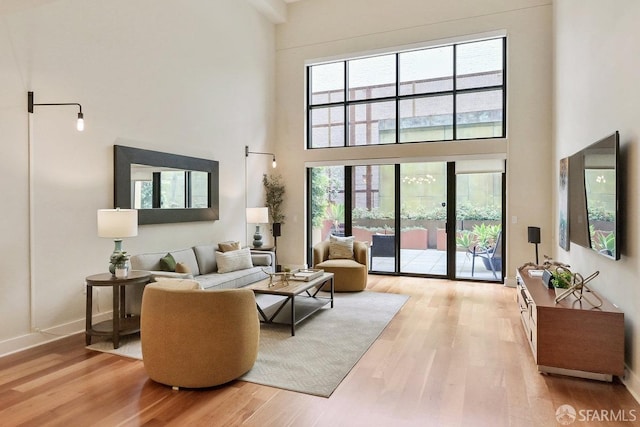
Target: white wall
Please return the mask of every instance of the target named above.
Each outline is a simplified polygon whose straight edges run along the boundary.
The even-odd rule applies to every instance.
[[[625,315],[626,333],[626,362],[631,371],[625,382],[638,399],[640,395],[640,290],[639,280],[640,260],[638,256],[639,230],[638,181],[640,117],[640,86],[637,78],[640,67],[640,29],[637,24],[640,19],[640,2],[633,0],[616,0],[614,8],[609,0],[555,0],[554,5],[555,58],[554,102],[555,106],[555,165],[560,159],[572,154],[616,130],[620,131],[621,160],[625,170],[623,177],[624,199],[621,243],[623,247],[621,259],[616,262],[597,255],[591,250],[572,244],[568,252],[556,247],[557,259],[569,263],[574,271],[587,275],[599,269],[601,275],[592,283],[594,288],[612,302],[618,305]],[[559,224],[557,214],[554,223]]]
[[[305,251],[304,218],[304,162],[320,163],[345,159],[383,158],[387,159],[416,157],[438,161],[460,158],[471,155],[493,155],[506,157],[508,161],[507,216],[507,277],[513,281],[516,267],[532,259],[535,250],[527,241],[527,226],[536,225],[542,228],[541,253],[551,253],[552,199],[550,191],[552,176],[546,172],[551,158],[551,135],[552,7],[548,1],[532,0],[465,2],[451,2],[416,0],[307,0],[288,5],[288,22],[277,26],[277,141],[280,169],[287,182],[286,208],[288,217],[278,249],[281,262],[296,264],[304,262]],[[494,31],[506,30],[508,38],[508,94],[508,139],[448,143],[404,144],[400,146],[356,147],[320,150],[305,150],[304,67],[306,60],[356,54],[368,51]]]
[[[123,247],[131,253],[182,248],[196,244],[231,239],[246,241],[249,231],[244,221],[245,198],[251,206],[262,204],[261,172],[270,166],[270,160],[250,159],[251,178],[249,195],[245,197],[245,144],[257,151],[273,151],[275,87],[274,26],[247,2],[234,0],[109,0],[62,0],[30,2],[38,7],[22,6],[3,10],[0,19],[0,142],[3,154],[0,160],[0,201],[2,208],[0,258],[4,262],[0,282],[0,354],[48,339],[50,335],[33,333],[34,329],[59,331],[83,330],[85,296],[83,292],[84,276],[105,271],[114,242],[96,237],[96,209],[113,207],[113,147],[114,143],[220,161],[220,220],[215,222],[141,226],[138,237],[126,239]],[[27,93],[34,90],[36,103],[79,102],[84,108],[86,131],[75,132],[76,109],[72,107],[36,107],[35,114],[27,116]],[[110,310],[108,294],[103,290],[96,308],[103,312]],[[32,147],[32,204],[29,195],[29,128]]]

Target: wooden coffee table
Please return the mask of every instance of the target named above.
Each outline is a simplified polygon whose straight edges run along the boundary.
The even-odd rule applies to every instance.
[[[328,304],[333,308],[334,298],[334,274],[325,272],[321,277],[308,281],[289,280],[288,285],[280,281],[269,286],[270,280],[266,279],[246,287],[253,290],[256,296],[256,306],[263,323],[274,323],[291,325],[291,335],[295,337],[295,326],[309,316]],[[318,296],[319,291],[328,281],[330,285],[330,297]],[[274,302],[267,297],[260,296],[273,295],[281,297]],[[290,310],[283,310],[288,305]]]

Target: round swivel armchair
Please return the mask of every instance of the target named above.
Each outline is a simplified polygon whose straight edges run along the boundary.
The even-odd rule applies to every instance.
[[[366,288],[368,275],[368,259],[367,255],[368,249],[366,243],[357,241],[353,241],[353,258],[349,259],[330,259],[330,241],[322,241],[314,246],[313,251],[313,262],[314,268],[321,269],[334,274],[334,290],[337,292],[352,292],[361,291]],[[328,290],[327,285],[322,290]]]
[[[143,294],[141,314],[141,341],[143,362],[148,375],[154,381],[174,387],[196,388],[209,387],[226,383],[241,376],[252,368],[257,358],[260,329],[253,290],[245,289],[230,289],[211,291],[190,288],[189,284],[161,281],[146,286]]]

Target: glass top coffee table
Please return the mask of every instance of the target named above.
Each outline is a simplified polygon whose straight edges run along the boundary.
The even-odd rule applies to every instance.
[[[295,326],[309,316],[328,304],[333,308],[334,294],[334,273],[324,272],[320,277],[307,281],[289,279],[288,285],[283,281],[274,282],[270,286],[270,280],[266,279],[246,287],[253,290],[256,297],[256,306],[263,323],[274,323],[291,325],[291,335],[295,337]],[[329,281],[330,297],[318,295],[320,290],[325,286]],[[268,298],[274,296],[279,298]]]

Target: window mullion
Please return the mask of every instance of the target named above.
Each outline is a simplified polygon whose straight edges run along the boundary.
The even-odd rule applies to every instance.
[[[348,84],[348,71],[349,73],[348,61],[344,61],[344,87],[343,104],[344,102],[343,111],[344,111],[343,115],[344,127],[343,146],[345,147],[349,146],[349,136],[350,130],[348,112],[349,100],[348,95],[349,91]]]
[[[396,52],[395,58],[396,56],[396,72],[395,105],[395,119],[396,123],[395,130],[395,142],[396,144],[400,143],[400,113],[399,100],[400,88],[399,90],[400,82],[400,71],[399,58],[400,54]]]
[[[506,93],[507,87],[506,83],[507,65],[506,59],[507,53],[507,40],[505,36],[503,39],[502,50],[503,54],[502,56],[503,60],[502,67],[502,78],[503,76],[502,85],[503,104],[502,107],[503,116],[502,119],[503,123],[502,124],[502,137],[506,137],[506,121],[507,111],[506,107],[507,103]]]
[[[452,101],[453,110],[452,119],[452,140],[455,141],[457,140],[457,45],[453,44],[453,67],[452,86],[453,90]]]

